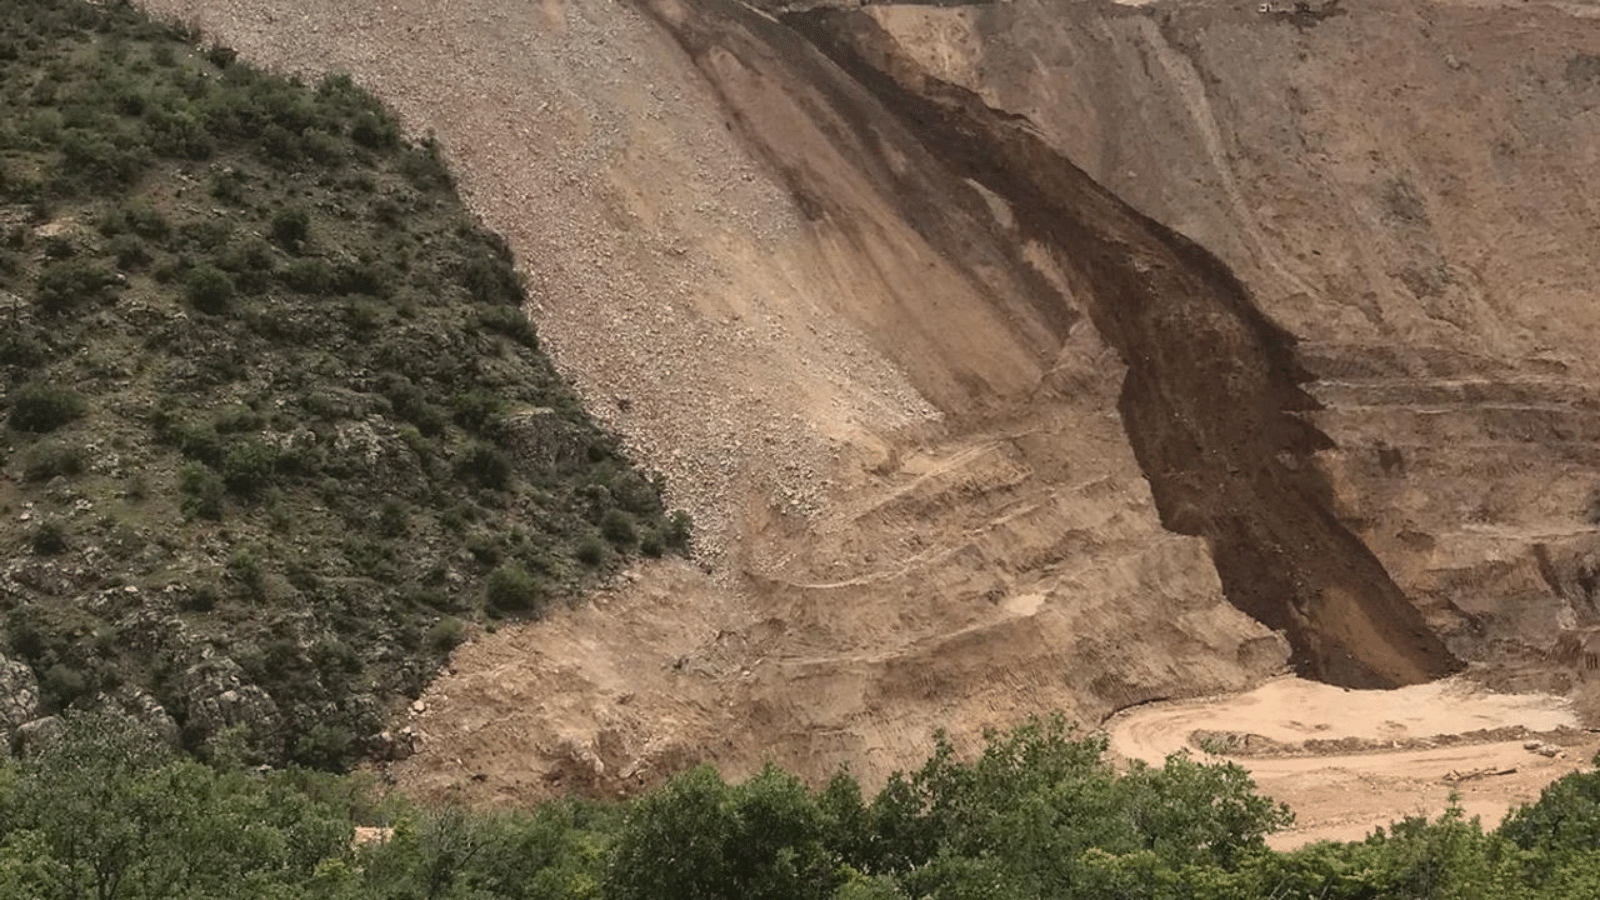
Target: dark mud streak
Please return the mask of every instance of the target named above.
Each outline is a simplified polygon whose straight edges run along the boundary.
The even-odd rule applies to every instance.
[[[774,19],[731,0],[697,0],[691,12],[662,0],[641,0],[647,7],[662,2],[657,18],[697,61],[716,53],[731,54],[752,72],[805,82],[785,86],[789,96],[827,108],[812,111],[818,123],[845,122],[850,133],[829,138],[901,207],[897,211],[945,257],[971,273],[998,262],[1028,270],[1016,246],[997,248],[980,200],[969,190],[949,191],[960,177],[979,183],[1009,203],[1022,237],[1044,246],[1070,281],[1069,291],[1129,366],[1118,409],[1167,529],[1208,539],[1227,596],[1241,610],[1289,635],[1298,669],[1308,676],[1348,687],[1387,687],[1439,677],[1460,667],[1367,547],[1334,516],[1332,490],[1311,457],[1332,442],[1296,414],[1318,406],[1299,386],[1312,378],[1296,361],[1294,336],[1268,319],[1228,267],[1200,246],[1131,208],[1054,150],[1022,118],[991,110],[969,91],[929,78],[909,62],[869,16],[851,11],[815,10]],[[1000,309],[1030,309],[1062,336],[1075,313],[1067,298],[1043,289],[1027,297],[991,297]],[[768,154],[817,215],[849,215],[809,188],[803,161],[785,163]],[[892,145],[914,153],[911,166],[889,167],[873,137],[893,134]]]
[[[1312,378],[1294,358],[1295,337],[1268,319],[1226,264],[1200,246],[1125,204],[1052,149],[1033,130],[991,110],[970,92],[919,74],[870,18],[849,12],[816,11],[784,20],[883,100],[943,162],[1009,201],[1023,233],[1051,249],[1101,333],[1129,365],[1119,406],[1134,451],[1149,480],[1166,528],[1208,538],[1226,594],[1236,606],[1270,627],[1287,630],[1301,673],[1348,687],[1385,687],[1442,676],[1460,667],[1374,556],[1332,513],[1332,489],[1310,458],[1332,442],[1295,414],[1318,406],[1299,386]]]

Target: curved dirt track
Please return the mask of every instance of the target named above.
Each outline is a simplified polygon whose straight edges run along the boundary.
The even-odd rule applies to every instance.
[[[1545,694],[1493,694],[1460,677],[1387,691],[1353,691],[1286,676],[1232,697],[1150,704],[1119,713],[1105,724],[1115,756],[1158,764],[1170,754],[1183,752],[1236,762],[1248,769],[1262,793],[1289,804],[1298,817],[1295,827],[1270,839],[1281,850],[1320,840],[1355,840],[1404,816],[1441,814],[1452,791],[1460,792],[1462,809],[1491,828],[1514,806],[1533,801],[1550,781],[1587,766],[1600,744],[1600,736],[1581,729],[1569,702]],[[1552,757],[1524,746],[1535,741],[1562,748]]]

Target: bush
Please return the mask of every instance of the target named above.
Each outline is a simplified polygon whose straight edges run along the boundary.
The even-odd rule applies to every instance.
[[[151,256],[142,240],[136,236],[129,234],[119,235],[112,240],[109,248],[116,261],[118,268],[125,271],[140,270],[151,262]]]
[[[471,299],[476,303],[502,305],[520,308],[524,294],[522,280],[508,261],[484,254],[470,260],[462,266],[461,280]]]
[[[83,473],[87,456],[81,446],[58,441],[47,441],[31,447],[23,457],[23,478],[28,481],[39,482],[60,476],[73,476]]]
[[[35,555],[52,556],[66,552],[69,548],[66,532],[63,526],[54,520],[47,520],[38,524],[29,535],[30,548]]]
[[[511,563],[496,569],[488,580],[485,597],[488,608],[493,611],[503,613],[524,613],[541,611],[546,601],[546,592],[542,584],[519,564]]]
[[[366,109],[356,116],[350,127],[350,136],[358,144],[368,149],[377,150],[394,148],[398,143],[400,135],[398,127],[393,120]]]
[[[192,462],[185,465],[180,471],[180,489],[183,495],[182,510],[186,516],[216,521],[222,519],[226,486],[218,474],[203,463]]]
[[[178,601],[180,609],[193,612],[211,612],[215,607],[219,598],[218,589],[210,583],[196,586],[187,591]]]
[[[96,264],[74,259],[48,263],[42,268],[36,288],[35,301],[41,311],[48,315],[56,315],[68,312],[86,303],[102,301],[109,296],[109,288],[120,280],[111,270]]]
[[[130,232],[139,237],[160,241],[165,239],[171,234],[171,225],[164,213],[147,201],[138,200],[123,204],[103,218],[99,226],[100,232],[110,237]]]
[[[234,441],[227,449],[222,459],[221,477],[228,490],[242,497],[255,497],[272,484],[277,458],[276,448],[259,440],[244,439]]]
[[[672,512],[668,518],[663,537],[668,546],[681,553],[688,555],[691,549],[692,531],[692,520],[688,512],[680,509]]]
[[[64,664],[58,663],[47,670],[40,682],[42,698],[46,706],[59,711],[69,706],[89,690],[89,682],[83,673]]]
[[[633,517],[624,510],[614,508],[605,512],[601,519],[600,528],[602,535],[613,544],[621,547],[633,544],[637,539],[637,531]]]
[[[324,296],[332,293],[335,285],[336,274],[332,266],[322,259],[300,259],[292,262],[279,272],[278,279],[287,287],[298,292],[313,296]]]
[[[246,187],[247,175],[229,166],[213,174],[210,183],[210,193],[215,198],[234,205],[243,206],[248,198]]]
[[[510,459],[498,448],[482,443],[472,443],[464,454],[457,467],[457,475],[462,481],[485,489],[504,490],[510,485],[513,469]]]
[[[410,516],[408,508],[405,504],[398,501],[391,500],[385,502],[381,507],[378,518],[378,531],[383,537],[396,538],[402,537],[410,530]]]
[[[273,241],[286,250],[297,252],[309,238],[310,217],[308,211],[301,207],[296,206],[283,208],[274,214],[270,223],[270,236]]]
[[[536,329],[528,315],[518,306],[493,306],[478,311],[478,321],[481,327],[489,331],[501,334],[526,347],[536,349],[538,345]]]
[[[214,315],[226,312],[236,292],[235,284],[228,274],[210,265],[204,265],[191,270],[185,281],[185,293],[188,300],[198,311]]]
[[[341,772],[347,769],[356,743],[355,738],[348,728],[337,725],[324,723],[316,725],[296,742],[293,758],[296,763],[314,769],[336,772]]]
[[[643,532],[640,538],[639,545],[640,552],[649,558],[659,558],[665,553],[665,542],[660,532],[654,529],[650,529]]]
[[[13,366],[21,368],[33,368],[43,365],[49,358],[49,349],[40,337],[25,329],[0,329],[0,366]]]
[[[607,555],[607,551],[605,543],[597,537],[591,536],[580,541],[575,548],[575,556],[582,563],[592,568],[597,568],[605,562]]]
[[[67,388],[36,384],[26,385],[18,390],[13,398],[8,420],[11,427],[22,432],[43,433],[55,430],[83,416],[87,410],[87,401],[83,396]]]
[[[465,639],[465,628],[461,620],[453,617],[446,617],[429,628],[425,638],[426,644],[437,653],[446,654],[462,643]]]

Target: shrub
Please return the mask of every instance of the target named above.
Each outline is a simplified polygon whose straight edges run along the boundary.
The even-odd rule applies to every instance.
[[[680,509],[672,512],[668,518],[663,537],[667,545],[675,550],[686,555],[690,552],[692,537],[692,520],[688,512]]]
[[[160,241],[166,239],[171,234],[171,225],[163,212],[146,200],[136,200],[122,204],[103,218],[99,226],[100,231],[108,237],[126,233],[131,233],[143,238]]]
[[[220,45],[214,45],[206,51],[206,59],[220,69],[227,69],[237,59],[238,55],[234,49]]]
[[[292,262],[279,272],[278,277],[281,283],[295,291],[313,296],[322,296],[332,293],[335,281],[335,272],[327,262],[321,259],[300,259]]]
[[[52,556],[66,552],[69,548],[65,528],[56,520],[45,520],[34,527],[29,536],[30,548],[35,555]]]
[[[226,490],[224,483],[219,475],[203,463],[192,462],[185,465],[180,471],[180,490],[183,494],[182,509],[186,516],[216,521],[222,519],[224,498]]]
[[[485,595],[486,603],[490,610],[503,613],[539,612],[547,599],[544,586],[521,565],[510,563],[495,570],[488,579]]]
[[[665,553],[665,542],[660,532],[654,529],[650,529],[643,532],[640,538],[639,545],[640,552],[651,558],[659,558]]]
[[[472,433],[481,435],[491,433],[499,423],[503,410],[502,400],[496,395],[485,391],[471,391],[455,395],[451,402],[453,420],[464,429]]]
[[[35,301],[41,311],[51,316],[70,311],[85,303],[102,301],[109,296],[109,288],[120,280],[111,270],[97,264],[74,259],[48,263],[41,270],[36,288]]]
[[[623,470],[612,478],[608,487],[611,495],[620,508],[640,516],[652,517],[662,512],[662,505],[659,486],[634,470]]]
[[[365,148],[376,150],[393,148],[399,141],[399,129],[392,119],[380,115],[370,110],[364,110],[357,115],[351,124],[350,135],[355,142]]]
[[[143,241],[135,235],[126,234],[115,237],[111,242],[109,248],[119,269],[130,271],[141,269],[151,262],[151,257]]]
[[[419,146],[406,150],[401,157],[399,167],[402,174],[416,190],[424,192],[432,190],[449,190],[453,185],[453,179],[441,157],[439,147],[435,139],[430,134]]]
[[[208,583],[196,586],[187,591],[178,601],[180,609],[193,612],[211,612],[215,607],[219,598],[219,593],[214,585]]]
[[[221,477],[228,490],[242,497],[255,497],[272,484],[277,458],[276,448],[266,443],[255,439],[234,440],[227,449],[222,460]]]
[[[74,476],[80,474],[85,468],[86,454],[80,446],[58,441],[47,441],[30,448],[24,456],[23,475],[25,480],[34,482],[45,481],[58,476]]]
[[[461,280],[471,299],[476,303],[504,305],[520,307],[524,295],[522,281],[509,262],[483,253],[471,259],[462,266]]]
[[[0,329],[0,366],[15,366],[21,368],[31,368],[43,365],[49,358],[48,348],[38,336],[25,329]]]
[[[311,768],[325,771],[342,772],[347,768],[356,743],[355,738],[348,728],[328,723],[320,723],[299,738],[295,745],[293,758],[296,763]]]
[[[47,669],[40,683],[42,698],[47,707],[57,710],[64,709],[88,691],[89,687],[88,679],[83,673],[64,664],[58,663]]]
[[[273,215],[270,224],[270,235],[272,240],[284,249],[292,252],[298,251],[309,238],[310,218],[308,211],[301,207],[295,206],[281,209]]]
[[[480,442],[475,442],[469,446],[457,466],[457,476],[464,482],[491,490],[503,490],[509,486],[513,472],[512,464],[507,456],[497,448]]]
[[[225,312],[235,295],[236,289],[232,278],[226,273],[210,265],[203,265],[192,270],[185,279],[185,293],[188,300],[198,311],[214,315]]]
[[[445,617],[430,627],[425,637],[426,645],[438,653],[447,654],[465,640],[465,628],[461,620],[454,617]]]
[[[235,549],[227,561],[226,570],[229,578],[239,585],[247,596],[259,602],[265,595],[265,571],[259,556],[246,546]]]
[[[220,268],[236,274],[252,273],[259,274],[270,273],[276,264],[271,247],[267,242],[259,238],[251,237],[231,244],[217,259],[217,263]]]
[[[87,402],[85,398],[71,389],[34,383],[23,387],[14,394],[8,420],[11,427],[21,432],[42,433],[52,431],[84,415],[87,410]]]
[[[600,538],[591,535],[578,543],[575,549],[575,556],[582,563],[592,568],[597,568],[605,562],[607,555],[606,545]]]
[[[537,334],[534,324],[526,313],[518,306],[494,306],[479,310],[477,318],[481,327],[489,331],[503,335],[522,345],[535,350],[538,345]]]
[[[410,528],[409,512],[405,504],[398,501],[390,500],[383,504],[378,517],[378,532],[385,537],[396,538],[404,536]]]
[[[607,511],[601,518],[600,529],[603,536],[614,545],[621,546],[632,545],[637,539],[637,531],[633,517],[624,510],[614,508]]]
[[[499,563],[503,557],[504,548],[498,536],[485,532],[476,532],[466,537],[463,546],[478,562],[491,566]]]
[[[227,167],[213,174],[210,183],[210,193],[215,198],[234,205],[244,205],[248,197],[246,189],[247,175],[231,167]]]

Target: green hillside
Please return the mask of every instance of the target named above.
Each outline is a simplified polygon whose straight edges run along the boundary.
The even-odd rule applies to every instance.
[[[36,709],[0,709],[0,730],[68,709],[124,708],[200,751],[220,732],[243,733],[260,759],[338,768],[364,753],[391,751],[373,739],[396,704],[416,695],[472,623],[529,616],[570,600],[625,556],[687,550],[688,518],[664,512],[659,483],[631,467],[614,437],[595,426],[541,350],[507,246],[466,211],[433,144],[410,142],[382,105],[341,76],[310,86],[265,73],[123,4],[92,5],[74,0],[9,0],[0,21],[0,533],[0,645],[18,685],[38,684]]]
[[[941,741],[922,768],[893,776],[887,788],[869,799],[846,773],[817,791],[773,767],[741,784],[729,784],[704,765],[626,803],[561,800],[530,809],[490,812],[411,806],[398,798],[375,799],[356,778],[286,770],[251,772],[223,747],[209,766],[181,757],[123,721],[78,714],[62,739],[23,763],[0,764],[0,897],[103,900],[648,900],[1020,900],[1589,900],[1600,895],[1600,774],[1570,774],[1490,832],[1455,807],[1436,819],[1409,817],[1356,842],[1315,844],[1293,852],[1272,852],[1263,839],[1291,819],[1285,810],[1257,794],[1242,768],[1173,756],[1161,768],[1137,764],[1121,773],[1106,759],[1105,737],[1076,735],[1055,720],[993,735],[977,760],[961,761]],[[379,826],[354,842],[358,825]]]

